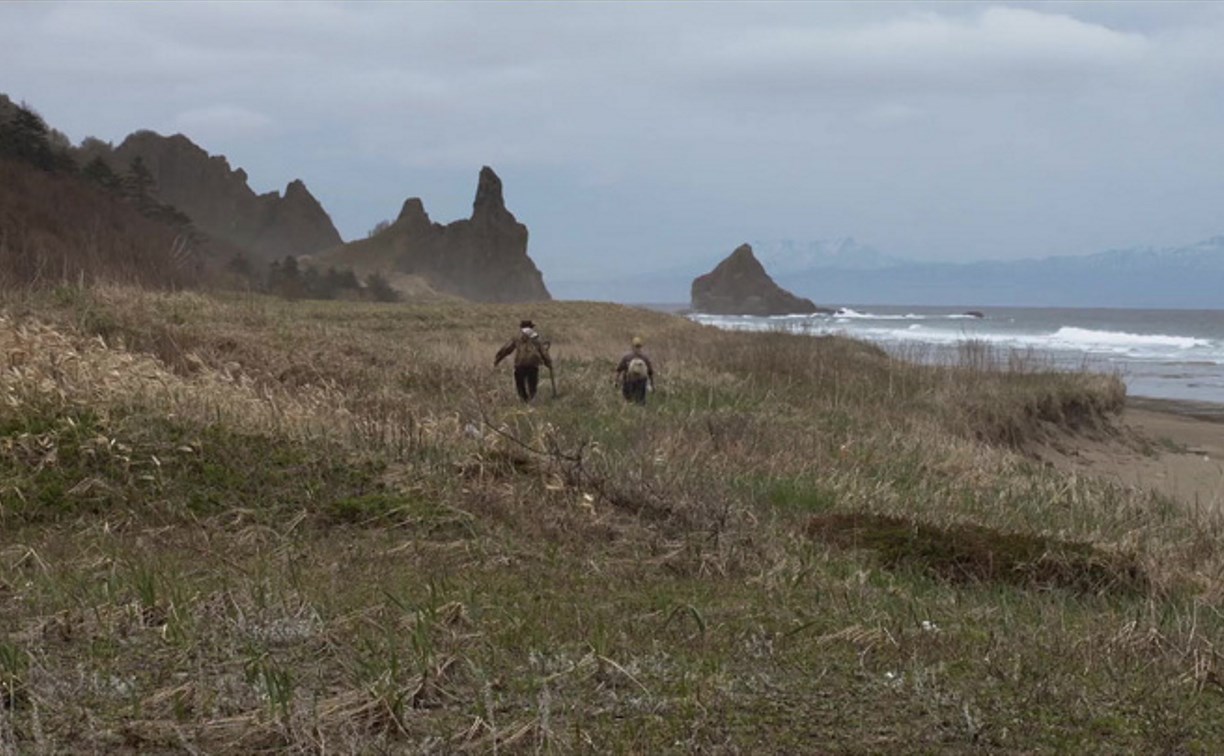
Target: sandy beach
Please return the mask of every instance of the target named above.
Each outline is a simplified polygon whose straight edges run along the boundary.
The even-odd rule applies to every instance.
[[[1217,508],[1224,505],[1224,405],[1196,402],[1130,397],[1121,418],[1122,435],[1103,439],[1077,439],[1074,443],[1041,447],[1039,456],[1063,469],[1109,478],[1130,486],[1157,491],[1192,506]]]

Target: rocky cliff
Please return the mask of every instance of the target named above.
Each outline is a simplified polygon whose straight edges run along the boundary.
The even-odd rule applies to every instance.
[[[328,215],[302,182],[295,180],[288,185],[283,196],[276,191],[258,195],[250,188],[244,170],[232,170],[225,156],[212,156],[181,134],[166,137],[147,130],[129,135],[110,155],[103,156],[117,172],[125,172],[138,157],[153,176],[155,197],[185,213],[201,231],[243,249],[256,261],[266,261],[290,255],[306,255],[338,245],[343,242]]]
[[[444,225],[431,221],[420,199],[408,198],[395,222],[374,236],[347,244],[318,256],[315,264],[348,267],[364,272],[400,273],[422,277],[438,290],[476,301],[493,302],[537,301],[550,299],[541,274],[527,253],[528,231],[505,206],[501,179],[487,166],[481,169],[471,217]]]
[[[699,312],[717,314],[736,314],[764,316],[827,311],[816,306],[811,300],[798,297],[783,289],[774,282],[754,255],[751,246],[744,244],[736,249],[710,272],[695,279],[691,288],[691,308]]]

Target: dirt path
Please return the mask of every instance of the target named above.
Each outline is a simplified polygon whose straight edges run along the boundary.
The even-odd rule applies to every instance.
[[[1124,411],[1121,422],[1128,440],[1077,440],[1072,447],[1042,448],[1040,456],[1061,468],[1113,479],[1126,485],[1155,490],[1191,505],[1215,508],[1224,507],[1224,405],[1131,397]]]

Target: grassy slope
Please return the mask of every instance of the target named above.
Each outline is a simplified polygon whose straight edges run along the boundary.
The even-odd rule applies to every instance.
[[[637,751],[1210,751],[1224,734],[1217,647],[1221,639],[1219,521],[1162,499],[1034,466],[1011,449],[1055,427],[1100,432],[1123,398],[1117,381],[1094,376],[990,371],[979,365],[938,369],[894,363],[870,347],[840,339],[721,333],[664,315],[601,304],[551,303],[530,307],[300,303],[103,289],[8,301],[0,331],[0,750],[79,750]],[[526,314],[553,340],[562,397],[525,409],[514,401],[507,369],[492,370],[491,355]],[[624,405],[610,388],[611,369],[631,334],[643,334],[660,368],[660,390],[645,409]]]

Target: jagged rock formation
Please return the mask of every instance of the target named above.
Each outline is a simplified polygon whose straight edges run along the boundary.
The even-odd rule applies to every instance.
[[[540,301],[550,299],[541,274],[527,253],[528,231],[505,206],[501,181],[491,168],[485,166],[481,170],[471,218],[444,225],[431,221],[419,198],[405,200],[396,222],[370,238],[356,241],[322,254],[313,262],[318,265],[334,265],[364,272],[398,273],[419,276],[439,291],[477,301],[492,302]]]
[[[764,316],[803,313],[827,312],[808,299],[798,297],[783,289],[774,282],[754,255],[750,245],[742,244],[710,272],[695,279],[691,288],[691,309],[700,312],[714,314],[735,314]]]
[[[243,249],[256,261],[266,261],[290,255],[306,255],[339,245],[342,241],[329,216],[300,180],[291,181],[283,195],[275,192],[258,195],[248,186],[246,173],[242,169],[232,170],[225,156],[212,156],[181,134],[166,137],[147,130],[129,135],[110,155],[101,156],[118,172],[126,171],[137,157],[142,161],[154,179],[156,198],[184,212],[201,231]],[[97,152],[106,146],[96,142],[87,149]]]

